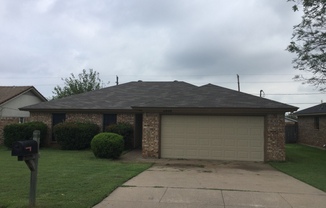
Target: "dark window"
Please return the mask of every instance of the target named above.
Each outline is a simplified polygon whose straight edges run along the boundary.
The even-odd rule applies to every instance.
[[[319,127],[319,117],[315,117],[314,120],[314,127],[315,129],[319,129],[320,125]]]
[[[54,113],[56,114],[52,114],[52,141],[56,141],[55,137],[53,133],[53,127],[57,124],[64,122],[66,118],[66,114],[64,113]]]
[[[103,131],[105,131],[105,130],[108,126],[112,124],[116,124],[117,122],[117,115],[115,114],[103,114]]]
[[[19,123],[24,123],[25,119],[24,121],[24,117],[20,117],[19,119]]]

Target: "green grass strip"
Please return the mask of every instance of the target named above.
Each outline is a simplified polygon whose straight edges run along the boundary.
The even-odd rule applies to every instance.
[[[149,168],[153,164],[143,163],[131,163],[95,158],[91,151],[66,151],[54,149],[40,149],[41,156],[39,160],[39,165],[36,202],[37,207],[44,207],[48,208],[55,207],[67,207],[71,208],[90,207],[100,202],[114,190],[128,180]],[[0,151],[0,208],[5,208],[28,207],[29,203],[30,172],[24,161],[17,161],[17,157],[12,157],[10,151],[1,146]]]
[[[325,192],[326,192],[326,152],[325,150],[307,146],[298,144],[286,144],[286,162],[269,162],[275,168],[293,177],[313,186]]]

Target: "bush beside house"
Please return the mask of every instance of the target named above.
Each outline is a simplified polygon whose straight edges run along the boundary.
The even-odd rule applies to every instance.
[[[95,156],[95,157],[102,158],[108,158],[115,159],[119,158],[123,151],[124,147],[124,141],[122,136],[114,133],[105,133],[105,132],[97,135],[92,139],[91,144],[91,148]]]
[[[133,131],[134,131],[133,127],[130,123],[122,122],[118,122],[120,123],[110,125],[107,127],[106,127],[105,131],[108,132],[114,133],[118,134],[122,136],[124,141],[124,149],[127,150],[132,148],[132,143]]]
[[[85,149],[90,147],[90,143],[92,139],[95,135],[99,133],[99,129],[98,125],[89,122],[85,123],[75,122],[64,122],[58,124],[54,126],[53,132],[56,139],[61,148],[67,150],[80,150]]]
[[[32,139],[34,130],[40,130],[40,147],[44,146],[44,142],[47,134],[47,125],[42,122],[28,122],[30,123],[14,124],[10,124],[5,126],[3,131],[4,139],[4,145],[9,148],[11,148],[13,143],[17,141],[28,140]]]

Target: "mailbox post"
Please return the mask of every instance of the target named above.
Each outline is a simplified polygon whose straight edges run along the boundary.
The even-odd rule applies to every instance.
[[[39,153],[36,154],[34,161],[35,167],[34,171],[31,171],[30,186],[30,196],[29,198],[30,206],[35,206],[36,204],[36,187],[37,183],[38,165]],[[39,151],[40,137],[40,132],[39,130],[35,130],[33,133],[33,141],[36,141],[37,143],[37,148]]]
[[[30,207],[34,207],[36,204],[36,189],[37,179],[38,167],[39,151],[40,135],[40,131],[36,129],[33,133],[33,140],[19,141],[15,142],[12,147],[12,156],[16,156],[18,157],[18,161],[24,161],[27,165],[31,172],[30,181],[30,186],[29,203]]]

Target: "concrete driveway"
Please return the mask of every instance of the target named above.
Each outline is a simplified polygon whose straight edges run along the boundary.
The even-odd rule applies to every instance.
[[[304,183],[278,171],[277,171],[267,164],[250,162],[234,162],[212,161],[188,160],[156,160],[154,166],[128,181],[123,186],[118,188],[110,195],[94,208],[119,207],[148,207],[152,208],[177,207],[209,207],[220,208],[225,207],[229,208],[240,207],[244,208],[248,207],[271,207],[298,208],[296,207],[319,208],[326,207],[326,193]]]

